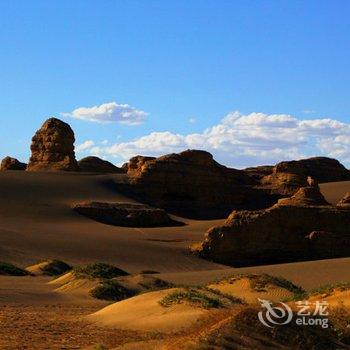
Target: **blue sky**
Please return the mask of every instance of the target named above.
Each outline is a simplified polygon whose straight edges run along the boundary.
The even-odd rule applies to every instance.
[[[209,149],[221,163],[241,167],[321,154],[336,157],[350,167],[350,69],[350,2],[345,0],[289,1],[160,0],[128,1],[37,1],[0,1],[0,117],[1,123],[0,156],[12,155],[23,161],[28,160],[30,138],[48,116],[56,116],[70,123],[76,133],[77,157],[95,154],[120,164],[133,154],[156,155],[191,148]],[[81,107],[90,108],[95,106],[100,108],[74,111]]]

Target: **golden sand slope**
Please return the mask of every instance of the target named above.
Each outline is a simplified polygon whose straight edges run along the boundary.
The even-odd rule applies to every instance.
[[[158,303],[167,295],[180,289],[173,288],[164,290],[146,293],[108,306],[88,317],[89,320],[100,324],[116,327],[122,329],[144,330],[166,332],[177,332],[186,329],[200,320],[208,311],[200,307],[196,307],[185,303],[178,304],[165,308]]]
[[[72,271],[62,276],[49,282],[49,284],[57,286],[56,287],[53,292],[61,293],[75,297],[94,299],[90,296],[89,292],[100,283],[98,279],[77,278]]]
[[[343,306],[350,309],[350,290],[344,290],[342,291],[337,289],[329,293],[312,295],[308,300],[312,302],[317,301],[327,301],[330,307],[334,307]]]
[[[240,298],[248,303],[259,303],[258,299],[265,299],[273,301],[279,301],[283,299],[292,295],[292,293],[286,289],[273,284],[269,284],[265,287],[263,291],[254,290],[251,286],[251,279],[247,277],[243,277],[236,279],[226,279],[222,281],[215,283],[209,284],[208,288],[214,289],[219,291],[222,293],[234,296]]]

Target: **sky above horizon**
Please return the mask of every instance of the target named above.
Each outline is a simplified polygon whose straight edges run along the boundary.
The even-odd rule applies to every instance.
[[[54,116],[68,122],[75,132],[77,159],[93,154],[119,165],[136,154],[157,156],[190,148],[208,150],[222,164],[239,168],[319,155],[337,158],[350,168],[350,102],[349,93],[350,69],[350,2],[345,0],[274,1],[234,0],[160,0],[98,1],[85,0],[17,1],[0,1],[0,116],[2,135],[0,141],[0,158],[10,155],[26,162],[29,158],[31,137],[47,118]]]

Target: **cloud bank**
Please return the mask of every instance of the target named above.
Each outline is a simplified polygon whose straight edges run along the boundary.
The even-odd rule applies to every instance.
[[[94,122],[102,123],[106,123],[117,122],[128,125],[138,125],[144,122],[148,115],[145,111],[140,110],[127,104],[119,104],[115,102],[111,102],[109,103],[105,103],[98,106],[88,107],[80,107],[68,113],[61,113],[62,116],[83,120]]]
[[[223,164],[238,168],[262,164],[273,164],[282,160],[298,159],[311,156],[322,155],[333,157],[345,163],[350,165],[350,124],[331,119],[298,119],[290,115],[282,114],[269,115],[262,113],[253,113],[244,115],[237,111],[228,114],[217,124],[201,132],[186,135],[173,133],[168,131],[160,132],[154,132],[130,141],[117,143],[104,147],[99,147],[98,152],[108,158],[116,158],[120,160],[127,160],[136,154],[157,156],[173,152],[179,152],[189,148],[206,150],[212,153],[216,159]]]

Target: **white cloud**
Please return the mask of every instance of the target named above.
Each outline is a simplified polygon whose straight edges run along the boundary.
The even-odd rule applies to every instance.
[[[191,125],[192,124],[196,123],[197,119],[196,121],[196,118],[189,118],[188,121]]]
[[[236,167],[243,167],[262,164],[272,164],[282,160],[296,159],[316,155],[322,155],[334,157],[346,163],[350,163],[350,124],[331,119],[301,120],[289,115],[282,114],[278,115],[269,115],[261,113],[253,113],[246,115],[236,112],[231,112],[217,124],[199,133],[183,135],[170,132],[154,132],[130,141],[117,143],[112,145],[98,148],[99,154],[126,160],[138,154],[156,156],[174,152],[179,152],[188,148],[206,150],[212,153],[216,160],[226,165]]]
[[[135,108],[127,104],[119,104],[115,102],[111,102],[109,103],[105,103],[98,106],[88,107],[80,107],[68,113],[61,113],[62,116],[70,117],[82,120],[87,120],[87,121],[103,123],[118,122],[123,124],[132,125],[138,125],[144,122],[148,114],[144,111]]]
[[[88,140],[86,141],[81,144],[80,144],[75,147],[75,151],[78,153],[91,149],[95,144],[94,141],[90,140]]]

